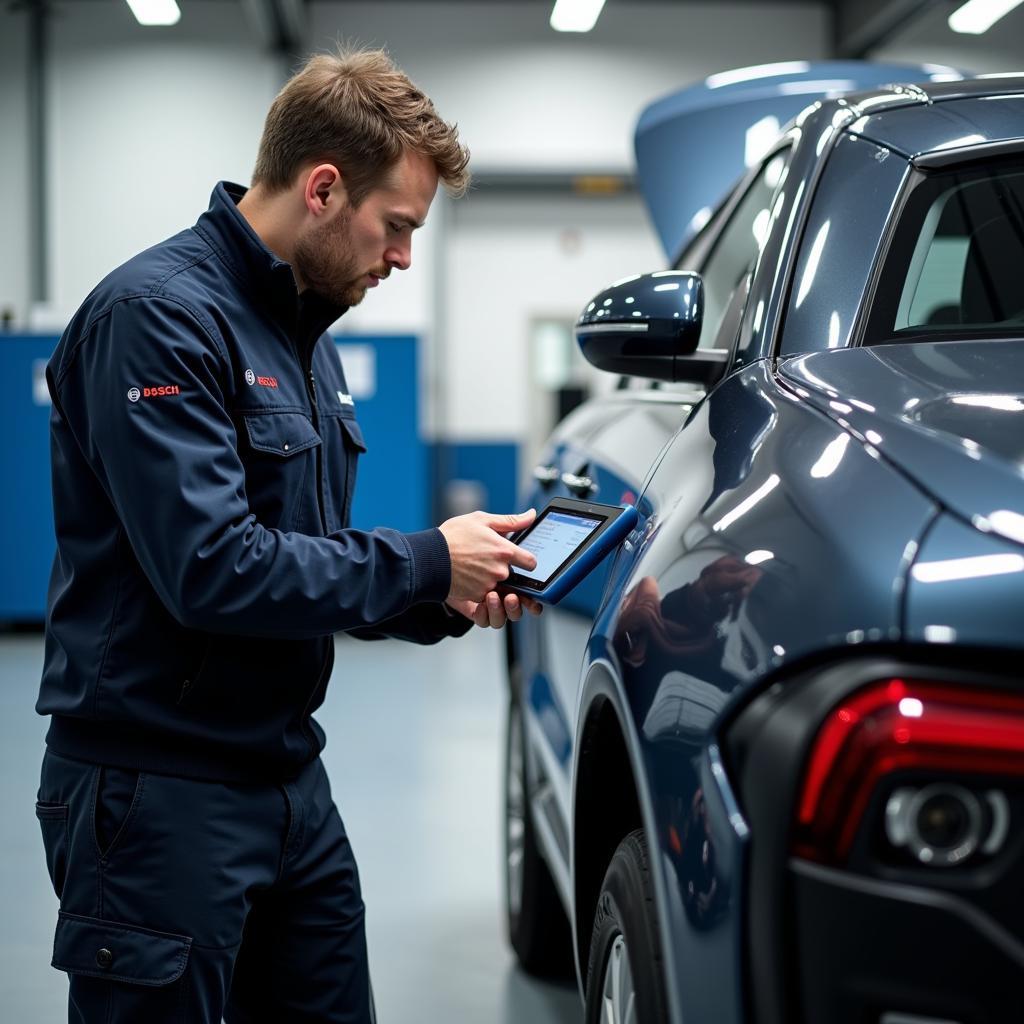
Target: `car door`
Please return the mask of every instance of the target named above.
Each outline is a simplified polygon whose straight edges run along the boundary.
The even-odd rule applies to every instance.
[[[529,503],[540,509],[556,496],[571,496],[612,504],[637,501],[670,440],[679,432],[704,393],[693,384],[667,385],[634,378],[615,392],[581,406],[558,426],[534,468]],[[530,748],[538,759],[531,775],[538,781],[536,801],[567,865],[572,799],[571,766],[582,665],[593,624],[599,610],[612,561],[611,556],[557,606],[548,607],[539,619],[522,623],[516,634],[516,651],[531,738]],[[753,268],[769,228],[772,202],[785,176],[788,150],[773,153],[712,227],[717,237],[697,240],[690,251],[700,252],[700,266],[687,266],[685,253],[680,266],[702,271],[705,281],[706,309],[700,347],[732,347],[736,339]]]
[[[534,468],[534,484],[527,503],[540,510],[554,497],[575,497],[608,504],[636,503],[649,471],[698,398],[691,388],[685,392],[663,392],[646,387],[621,390],[586,404],[563,421]],[[531,712],[527,719],[535,733],[531,746],[542,760],[534,777],[545,780],[540,798],[560,847],[566,837],[571,805],[571,761],[578,681],[585,648],[601,601],[612,557],[608,558],[556,606],[548,606],[539,620],[525,622],[517,632],[517,655],[523,676],[524,699]],[[567,846],[560,850],[568,861]]]

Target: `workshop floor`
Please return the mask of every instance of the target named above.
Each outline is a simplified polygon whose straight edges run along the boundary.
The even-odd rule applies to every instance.
[[[367,911],[372,976],[381,1024],[576,1024],[583,1018],[575,986],[560,987],[529,979],[515,967],[504,936],[501,858],[501,772],[504,701],[501,635],[476,629],[464,638],[430,648],[339,639],[337,663],[327,701],[317,716],[329,735],[324,760],[358,859]],[[46,722],[33,712],[42,657],[42,636],[0,635],[0,820],[3,824],[0,899],[4,922],[0,937],[0,1018],[5,1022],[55,1024],[66,1019],[66,978],[49,966],[57,907],[44,868],[41,841],[33,809]]]

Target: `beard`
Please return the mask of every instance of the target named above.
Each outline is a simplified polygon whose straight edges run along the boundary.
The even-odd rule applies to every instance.
[[[359,271],[350,239],[350,227],[351,213],[346,209],[335,218],[335,223],[319,225],[297,241],[293,255],[293,264],[300,278],[309,289],[332,304],[342,306],[356,306],[364,298],[367,288],[363,281],[367,271]],[[385,268],[377,276],[388,276]]]

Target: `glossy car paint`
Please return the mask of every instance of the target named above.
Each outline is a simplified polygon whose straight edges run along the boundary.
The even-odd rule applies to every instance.
[[[1003,340],[881,345],[800,356],[781,363],[780,376],[802,390],[808,400],[886,458],[942,504],[969,522],[978,517],[985,522],[982,528],[1019,542],[1024,540],[1024,507],[1021,489],[1024,458],[1024,340]]]
[[[935,645],[954,645],[996,648],[1007,645],[1009,638],[1020,637],[1021,628],[1022,590],[1021,580],[1024,569],[1024,547],[978,529],[948,513],[937,520],[922,541],[916,555],[907,585],[905,630],[907,638]]]
[[[979,110],[978,136],[1009,139],[994,105],[956,95],[1021,87],[996,83],[928,87],[947,112],[936,120],[929,96],[909,87],[818,105],[805,114],[780,143],[790,154],[740,323],[733,371],[704,397],[670,390],[625,390],[586,405],[561,424],[541,462],[595,479],[594,501],[620,501],[635,492],[641,516],[637,529],[577,603],[518,626],[513,641],[533,711],[526,721],[539,774],[554,785],[553,805],[534,809],[553,874],[571,911],[578,956],[585,967],[595,896],[585,843],[594,802],[580,798],[591,774],[587,737],[610,707],[622,736],[649,845],[671,1020],[740,1023],[764,1013],[750,987],[748,935],[746,874],[752,836],[720,749],[723,727],[751,698],[806,666],[885,651],[939,651],[953,641],[991,650],[1020,647],[1019,610],[1024,604],[1024,481],[1020,418],[1024,410],[1024,343],[975,341],[854,347],[853,320],[911,169],[908,158],[944,145],[972,134],[975,123],[948,115]],[[818,227],[831,217],[848,241],[851,265],[842,273],[843,248],[820,247],[818,271],[803,300],[820,311],[791,336],[794,308]],[[679,264],[699,272],[738,197],[725,203]],[[860,179],[852,190],[827,171],[830,161]],[[830,348],[830,297],[844,320]],[[537,505],[561,490],[557,482],[529,495]],[[914,128],[915,112],[929,116],[928,130]]]

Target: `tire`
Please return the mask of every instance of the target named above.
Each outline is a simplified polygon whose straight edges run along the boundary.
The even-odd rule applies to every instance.
[[[510,698],[506,736],[504,820],[505,888],[508,937],[520,965],[526,972],[539,977],[565,979],[575,975],[571,930],[560,897],[538,846],[531,811],[528,803],[527,756],[523,712],[516,694]]]
[[[659,1024],[668,1019],[663,973],[663,960],[654,906],[646,840],[642,829],[626,836],[617,848],[605,876],[598,901],[588,964],[584,1020],[589,1024]]]

